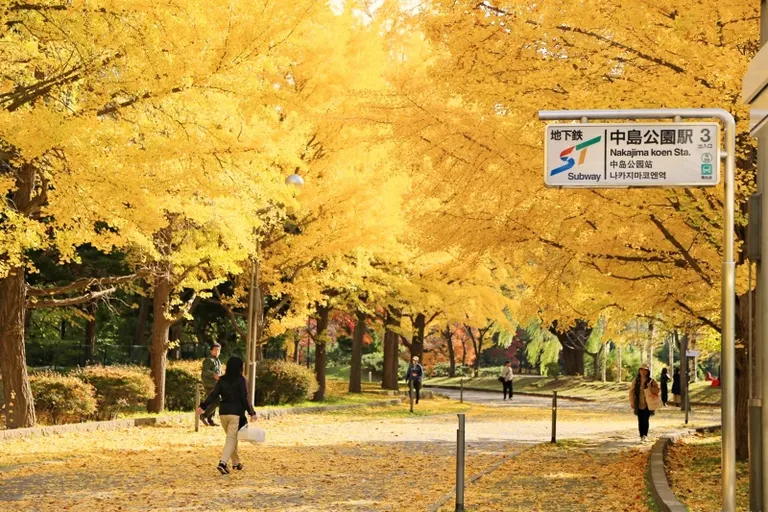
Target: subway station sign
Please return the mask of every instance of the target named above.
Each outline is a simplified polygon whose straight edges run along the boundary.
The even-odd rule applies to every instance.
[[[549,124],[545,130],[545,184],[551,187],[597,188],[626,187],[684,187],[713,186],[719,183],[720,176],[719,139],[719,123],[589,123],[585,124]]]

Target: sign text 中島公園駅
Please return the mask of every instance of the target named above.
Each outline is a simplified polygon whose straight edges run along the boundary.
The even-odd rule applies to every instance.
[[[560,187],[668,187],[715,186],[719,181],[719,125],[715,123],[693,123],[605,124],[555,124],[547,126],[545,132],[545,182],[547,186]]]

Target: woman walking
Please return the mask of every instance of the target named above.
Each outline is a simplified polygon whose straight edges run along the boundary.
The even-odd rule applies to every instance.
[[[243,375],[243,360],[233,356],[227,361],[225,374],[216,382],[215,387],[204,401],[200,405],[197,410],[198,414],[202,414],[212,402],[220,397],[219,415],[222,426],[226,434],[226,440],[220,460],[217,468],[222,475],[230,474],[228,463],[231,459],[232,469],[242,470],[243,466],[240,462],[237,450],[238,444],[238,430],[248,422],[245,415],[246,411],[250,414],[252,421],[256,420],[255,412],[248,398],[247,382]]]
[[[504,400],[506,400],[508,394],[510,401],[513,397],[513,372],[510,361],[506,361],[503,368],[501,373],[500,380],[503,385],[503,392]]]
[[[673,396],[673,404],[677,406],[681,405],[681,392],[680,369],[675,367],[674,371],[672,389],[671,389]]]
[[[668,375],[668,369],[664,368],[661,373],[660,379],[661,389],[661,399],[662,403],[666,408],[668,401],[668,384],[670,379]]]
[[[644,363],[640,365],[638,374],[632,383],[629,394],[629,399],[630,405],[638,419],[638,425],[641,442],[646,444],[649,428],[649,419],[654,413],[654,411],[660,403],[659,399],[660,389],[658,383],[652,379],[648,365]]]

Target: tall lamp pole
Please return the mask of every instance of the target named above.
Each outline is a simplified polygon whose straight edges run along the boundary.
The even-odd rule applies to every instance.
[[[263,320],[263,301],[260,288],[260,267],[261,247],[260,242],[256,236],[254,254],[250,261],[251,265],[247,319],[246,362],[246,371],[250,403],[255,405],[255,391],[257,362],[260,358],[260,347],[259,342],[262,336]],[[285,184],[297,188],[303,187],[305,181],[299,174],[291,174],[285,180]]]

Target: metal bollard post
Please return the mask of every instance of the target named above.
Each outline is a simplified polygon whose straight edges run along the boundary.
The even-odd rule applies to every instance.
[[[457,455],[456,478],[456,499],[455,512],[464,512],[464,489],[465,485],[464,480],[465,458],[465,413],[458,413],[459,423],[459,427],[457,431]]]
[[[199,432],[199,427],[200,419],[197,413],[197,409],[200,403],[200,385],[196,384],[195,388],[194,421],[195,428],[195,432]]]
[[[414,403],[413,390],[414,392],[413,385],[413,380],[409,380],[409,388],[410,408],[410,412],[413,413],[414,411]]]
[[[557,407],[557,391],[553,391],[552,412],[552,428],[551,443],[556,443],[556,429]]]
[[[463,389],[464,384],[464,380],[462,378],[460,381],[460,403],[463,403],[463,395],[464,387]]]

